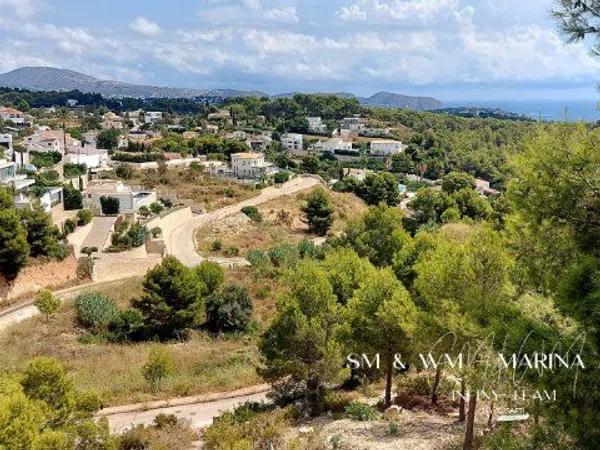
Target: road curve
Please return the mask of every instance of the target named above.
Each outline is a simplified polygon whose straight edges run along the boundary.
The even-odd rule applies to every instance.
[[[173,230],[167,242],[167,253],[175,256],[183,263],[189,267],[193,267],[204,260],[202,256],[198,254],[195,247],[194,236],[196,229],[213,221],[218,220],[238,212],[245,206],[255,206],[279,197],[292,194],[315,186],[321,182],[317,178],[309,177],[297,177],[278,187],[271,187],[264,189],[260,195],[246,200],[236,204],[225,207],[209,213],[196,215],[191,219],[183,223]]]

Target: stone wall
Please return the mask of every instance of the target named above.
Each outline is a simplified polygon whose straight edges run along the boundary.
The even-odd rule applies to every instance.
[[[22,269],[18,275],[14,280],[9,281],[0,275],[0,302],[17,298],[32,294],[41,289],[55,289],[77,282],[77,261],[72,252],[64,261],[56,261],[40,262],[34,261],[29,265]]]

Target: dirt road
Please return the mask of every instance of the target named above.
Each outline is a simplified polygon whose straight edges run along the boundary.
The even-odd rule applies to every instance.
[[[204,258],[198,254],[195,248],[194,236],[195,230],[215,220],[218,220],[238,212],[245,206],[255,206],[266,202],[275,198],[291,194],[308,189],[319,184],[318,179],[310,177],[298,177],[278,187],[271,187],[264,189],[260,195],[230,206],[209,213],[198,215],[174,229],[166,243],[167,245],[167,253],[175,256],[186,265],[190,267],[194,266],[202,262]]]

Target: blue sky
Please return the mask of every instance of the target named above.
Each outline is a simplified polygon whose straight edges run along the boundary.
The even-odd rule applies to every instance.
[[[328,92],[347,91],[366,96],[381,90],[410,94],[435,96],[443,100],[514,99],[597,100],[596,84],[600,73],[600,58],[591,57],[585,45],[564,45],[549,16],[552,0],[212,0],[93,0],[0,0],[0,73],[27,65],[45,65],[76,70],[101,78],[139,83],[182,87],[256,89],[271,93],[299,90],[307,92]]]

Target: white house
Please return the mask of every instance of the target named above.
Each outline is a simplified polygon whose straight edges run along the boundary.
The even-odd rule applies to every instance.
[[[35,180],[27,178],[27,176],[23,175],[17,174],[17,163],[4,159],[0,159],[0,184],[13,186],[17,192],[28,187],[35,184]]]
[[[53,208],[59,205],[62,207],[64,196],[62,187],[48,187],[38,198],[26,192],[19,192],[15,197],[15,206],[19,208],[31,208],[38,202],[43,211],[47,213],[51,212]]]
[[[109,197],[116,197],[119,201],[119,212],[123,213],[132,212],[137,212],[141,206],[148,206],[157,201],[156,191],[146,190],[139,189],[126,185],[119,181],[109,180],[93,180],[89,185],[84,194],[84,202],[86,206],[92,208],[97,211],[101,210],[101,205],[100,198],[104,196]]]
[[[233,174],[240,178],[259,178],[263,175],[269,175],[276,172],[277,168],[271,163],[265,161],[264,154],[261,153],[245,152],[243,153],[236,153],[231,155],[231,165]]]
[[[82,147],[74,149],[74,148],[69,149],[69,152],[64,155],[63,161],[72,164],[85,164],[87,168],[94,168],[103,167],[108,165],[108,151],[104,149],[99,149],[94,146],[87,145]]]
[[[371,155],[382,156],[387,156],[395,154],[402,153],[405,147],[400,141],[390,140],[372,140],[370,144],[370,151]]]
[[[63,154],[65,153],[64,145],[66,140],[67,151],[72,148],[76,148],[81,146],[81,141],[73,138],[67,133],[64,137],[63,130],[42,130],[26,137],[24,141],[28,151],[41,152],[47,152],[54,151]]]
[[[364,131],[365,127],[364,119],[357,116],[349,117],[343,119],[342,124],[342,129],[347,129],[358,133]]]
[[[352,142],[345,141],[341,138],[332,138],[325,141],[318,141],[314,146],[314,150],[322,152],[328,152],[335,153],[336,150],[348,151],[352,151]]]
[[[8,133],[5,134],[0,134],[0,157],[2,156],[1,151],[4,150],[4,155],[7,157],[13,154],[13,138],[12,134]]]
[[[246,140],[247,136],[246,132],[242,130],[237,130],[230,133],[229,133],[225,136],[227,139],[243,141]]]
[[[281,139],[282,147],[287,150],[292,151],[303,150],[303,135],[295,133],[282,134]]]
[[[26,121],[24,113],[16,109],[9,107],[0,107],[0,119],[6,122],[10,122],[16,125],[25,125]]]
[[[158,122],[162,120],[163,118],[163,113],[161,112],[153,111],[149,111],[144,113],[144,121],[146,124],[150,124]]]
[[[327,128],[326,126],[322,121],[321,117],[307,117],[307,119],[309,126],[309,130],[313,132],[319,133],[323,133],[327,132]]]

